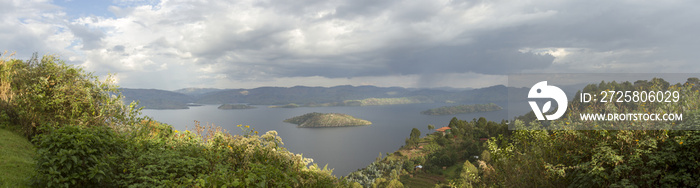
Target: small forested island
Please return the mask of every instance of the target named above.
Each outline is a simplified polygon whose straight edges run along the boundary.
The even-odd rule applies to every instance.
[[[314,113],[309,113],[284,120],[284,122],[296,124],[300,127],[336,127],[357,126],[368,125],[373,124],[369,121],[365,120],[354,117],[346,114],[334,113],[324,113],[312,112]]]
[[[244,104],[222,104],[222,105],[217,108],[220,109],[225,110],[232,109],[251,109],[256,108],[256,107]]]
[[[431,109],[421,112],[421,114],[432,115],[445,115],[462,114],[466,113],[485,112],[501,110],[503,108],[493,103],[489,103],[487,104],[483,104],[463,105],[451,106],[447,106],[436,108]]]

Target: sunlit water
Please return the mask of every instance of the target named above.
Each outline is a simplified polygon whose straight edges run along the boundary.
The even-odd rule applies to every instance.
[[[143,110],[144,115],[149,116],[160,122],[168,123],[178,130],[184,130],[186,126],[192,129],[195,119],[203,124],[210,123],[223,127],[233,134],[239,134],[241,129],[235,126],[239,124],[249,125],[262,134],[270,130],[276,130],[283,141],[287,149],[294,153],[301,153],[304,157],[311,158],[321,166],[328,164],[328,167],[334,169],[333,175],[344,176],[351,172],[369,165],[380,153],[385,154],[396,150],[403,145],[412,128],[418,128],[423,134],[428,133],[427,124],[433,124],[437,128],[448,125],[452,117],[467,120],[484,116],[489,120],[499,122],[508,116],[507,110],[466,114],[439,116],[421,115],[421,111],[450,104],[410,104],[404,105],[353,107],[313,107],[291,108],[269,108],[265,106],[258,106],[254,109],[219,110],[217,105],[198,106],[183,110]],[[283,120],[292,117],[302,115],[311,112],[334,113],[342,113],[370,121],[374,124],[367,126],[327,128],[298,128],[295,124],[284,123]]]

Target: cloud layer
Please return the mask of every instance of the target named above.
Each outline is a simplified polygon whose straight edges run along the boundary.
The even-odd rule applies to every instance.
[[[693,1],[637,2],[578,1],[555,2],[547,1],[444,1],[428,0],[356,1],[344,0],[326,1],[310,0],[288,1],[254,0],[209,2],[172,0],[168,1],[121,1],[104,8],[111,16],[66,15],[66,8],[44,1],[9,1],[0,10],[0,49],[17,51],[18,56],[28,56],[31,52],[56,53],[99,74],[117,73],[120,86],[172,89],[184,87],[214,87],[227,88],[306,85],[373,84],[384,86],[425,87],[474,87],[504,79],[504,75],[511,73],[554,72],[699,72],[700,68],[693,66],[700,55],[696,51],[700,42],[697,36],[700,25],[700,6]]]

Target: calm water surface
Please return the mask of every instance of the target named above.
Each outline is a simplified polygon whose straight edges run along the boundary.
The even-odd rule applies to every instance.
[[[467,120],[484,116],[489,120],[498,122],[508,116],[507,110],[479,113],[437,116],[423,115],[419,112],[432,108],[443,106],[450,104],[409,104],[407,105],[373,106],[353,107],[312,107],[290,108],[269,108],[265,106],[258,106],[254,109],[219,110],[217,105],[200,106],[182,110],[143,110],[143,114],[165,123],[172,125],[176,129],[185,131],[185,127],[193,128],[195,119],[203,124],[210,123],[223,127],[233,134],[239,134],[240,130],[236,125],[249,125],[261,133],[271,130],[276,130],[284,143],[286,148],[294,153],[301,153],[304,157],[311,158],[321,166],[328,164],[328,167],[334,169],[333,175],[344,176],[351,172],[369,165],[380,153],[385,154],[396,150],[403,145],[412,128],[418,128],[424,136],[428,132],[427,125],[432,123],[436,128],[447,126],[452,117]],[[327,128],[298,128],[295,124],[283,123],[284,119],[305,114],[311,112],[334,113],[342,113],[370,121],[374,124],[368,126]]]

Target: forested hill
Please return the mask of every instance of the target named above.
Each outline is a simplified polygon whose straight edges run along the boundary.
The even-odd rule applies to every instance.
[[[187,103],[194,102],[195,98],[192,96],[170,91],[161,90],[153,89],[133,89],[123,88],[119,90],[125,96],[124,101],[126,105],[132,101],[139,101],[139,107],[144,107],[150,109],[187,109]]]
[[[245,103],[253,105],[283,105],[292,103],[304,106],[311,106],[322,104],[342,103],[349,100],[360,100],[372,98],[402,98],[407,97],[414,98],[418,97],[424,101],[440,103],[461,103],[506,102],[509,89],[502,85],[493,86],[484,88],[467,90],[412,89],[395,87],[357,86],[350,86],[346,85],[331,87],[308,87],[304,86],[286,87],[263,87],[251,89],[225,89],[227,90],[190,88],[171,91],[148,89],[121,89],[126,97],[125,103],[138,99],[143,107],[151,109],[186,108],[186,103],[217,104],[224,104]],[[511,91],[527,92],[527,88],[511,88]]]

